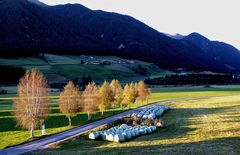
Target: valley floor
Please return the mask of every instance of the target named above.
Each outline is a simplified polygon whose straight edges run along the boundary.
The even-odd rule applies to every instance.
[[[166,105],[172,106],[173,110],[169,111],[164,117],[166,123],[166,127],[157,131],[156,133],[142,137],[137,138],[129,142],[122,143],[118,143],[99,141],[88,140],[86,136],[80,136],[79,138],[56,145],[51,149],[46,150],[39,152],[35,152],[34,154],[54,155],[55,154],[70,154],[74,155],[79,154],[240,154],[240,95],[234,95],[236,96],[215,97],[207,99],[201,99],[185,101],[177,101]]]
[[[111,150],[114,149],[118,153],[136,152],[144,154],[146,150],[155,153],[167,153],[167,150],[171,150],[172,154],[177,151],[184,154],[188,150],[194,152],[201,152],[206,145],[212,145],[212,149],[220,149],[219,152],[233,151],[233,155],[237,150],[233,147],[239,143],[240,117],[239,109],[240,110],[240,86],[215,86],[210,88],[198,87],[161,88],[153,89],[153,93],[149,102],[153,102],[171,99],[192,98],[203,98],[198,100],[184,101],[169,103],[167,103],[175,108],[164,117],[167,123],[166,128],[160,130],[156,133],[152,135],[138,138],[133,141],[121,144],[98,141],[88,141],[85,137],[81,137],[73,142],[67,144],[59,145],[59,149],[49,150],[39,153],[57,154],[58,150],[64,154],[67,150],[69,154],[82,153],[88,150],[89,153],[95,153],[99,152],[103,153],[106,151],[111,154]],[[28,138],[29,136],[29,132],[20,128],[16,127],[16,123],[13,114],[14,110],[12,106],[12,102],[16,96],[14,95],[0,95],[0,149],[32,140]],[[58,94],[53,94],[52,101],[52,112],[46,123],[47,134],[54,134],[72,128],[67,126],[68,122],[67,118],[59,112],[58,104]],[[84,113],[80,113],[72,119],[73,127],[89,123],[87,120],[87,115]],[[115,111],[115,114],[122,111],[119,109],[113,109],[106,112],[105,117],[113,115],[112,111]],[[99,111],[93,118],[93,120],[101,119]],[[40,131],[36,129],[36,138],[40,138]],[[203,99],[204,97],[220,96],[210,99]],[[139,102],[131,107],[134,108],[141,105]],[[190,147],[196,147],[193,151]],[[145,149],[139,149],[140,146]],[[222,144],[218,146],[221,142]]]

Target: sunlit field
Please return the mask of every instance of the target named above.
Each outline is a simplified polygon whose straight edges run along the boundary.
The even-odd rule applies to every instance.
[[[200,99],[184,101],[177,101],[165,104],[173,107],[173,110],[169,111],[164,117],[166,123],[166,127],[162,129],[158,129],[156,133],[142,137],[142,136],[128,142],[119,143],[100,141],[88,140],[86,135],[80,136],[79,138],[64,142],[64,143],[54,145],[51,149],[46,150],[34,153],[35,154],[71,154],[240,154],[240,149],[239,145],[240,141],[240,95],[234,96],[213,97],[206,99]]]
[[[165,116],[167,121],[169,125],[159,133],[162,136],[176,136],[175,131],[179,126],[177,125],[184,125],[173,122],[179,119],[184,123],[189,122],[189,119],[202,119],[188,116],[190,115],[197,116],[192,110],[198,111],[197,108],[201,108],[203,111],[208,110],[203,108],[210,106],[209,117],[213,109],[213,115],[217,115],[214,112],[214,106],[224,109],[224,106],[230,106],[229,109],[232,107],[230,105],[238,107],[239,97],[231,97],[228,95],[235,95],[240,94],[240,86],[221,86],[216,87],[206,88],[202,87],[190,87],[168,88],[160,88],[152,89],[153,93],[149,102],[155,102],[165,100],[188,98],[197,98],[200,100],[192,101],[186,101],[182,102],[180,101],[170,104],[175,108],[170,113]],[[0,144],[0,149],[4,148],[8,146],[19,144],[33,139],[28,139],[29,135],[29,132],[18,127],[16,127],[16,123],[13,114],[14,110],[12,106],[12,99],[16,99],[16,95],[4,95],[0,96],[0,135],[1,139]],[[53,94],[51,101],[52,101],[52,112],[50,116],[46,121],[46,131],[48,135],[63,131],[71,128],[77,126],[88,123],[87,119],[87,115],[83,113],[79,113],[72,121],[73,125],[72,127],[68,127],[68,119],[62,114],[59,111],[57,101],[58,103],[58,94]],[[123,110],[119,109],[111,109],[105,113],[104,117],[112,116],[114,110],[115,114],[120,112]],[[89,145],[93,143],[91,146],[95,148],[95,143],[104,144],[103,146],[108,143],[91,142],[85,140],[84,144]],[[93,120],[97,120],[102,118],[99,112],[93,116]],[[221,98],[208,99],[206,98],[210,96],[225,96]],[[131,109],[141,105],[141,101],[131,106]],[[36,129],[36,138],[34,139],[40,138],[40,131]],[[156,136],[157,133],[145,138],[150,138]],[[132,146],[132,141],[125,145],[131,144]],[[106,145],[117,145],[113,143]],[[146,137],[140,138],[135,140],[138,140]],[[125,144],[120,144],[124,147]],[[235,118],[239,117],[237,114]],[[225,117],[222,119],[228,119]],[[185,118],[189,118],[186,121]],[[177,133],[182,131],[176,131]],[[218,116],[213,116],[214,118]],[[166,132],[164,134],[161,132]],[[231,115],[228,117],[232,117]],[[155,146],[151,146],[150,148]]]

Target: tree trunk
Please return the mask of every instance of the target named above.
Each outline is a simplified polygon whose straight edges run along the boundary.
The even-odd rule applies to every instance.
[[[92,114],[88,113],[88,120],[91,120],[91,115]]]
[[[69,122],[69,126],[72,126],[71,117],[69,116],[68,118]]]
[[[104,112],[102,110],[101,114],[102,118],[104,116]]]
[[[42,136],[46,134],[45,127],[45,121],[44,120],[40,120],[41,134]]]
[[[34,136],[34,121],[32,119],[32,122],[30,132],[30,138],[33,138]]]

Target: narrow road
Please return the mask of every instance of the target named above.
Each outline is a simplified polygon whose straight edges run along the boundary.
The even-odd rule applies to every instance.
[[[167,100],[160,102],[151,103],[151,104],[134,109],[126,111],[122,113],[97,121],[84,125],[75,128],[59,133],[37,140],[31,142],[16,146],[7,148],[2,150],[0,150],[0,155],[18,155],[26,153],[43,149],[47,148],[49,145],[67,140],[80,135],[93,129],[99,126],[107,124],[117,120],[132,113],[140,111],[146,107],[150,107],[154,105],[157,105],[169,102],[184,100],[205,99],[209,98],[213,98],[215,96],[213,96],[211,97],[191,98],[183,98],[171,100]]]

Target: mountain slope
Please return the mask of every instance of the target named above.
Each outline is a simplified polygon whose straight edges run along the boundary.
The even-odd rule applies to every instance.
[[[143,23],[129,16],[122,15],[115,13],[111,13],[98,10],[96,11],[91,10],[79,4],[72,4],[52,6],[44,6],[25,0],[0,0],[0,12],[1,16],[0,25],[0,50],[1,48],[0,56],[36,55],[40,52],[60,54],[77,54],[115,55],[127,58],[132,58],[157,63],[160,67],[167,68],[180,68],[182,67],[192,69],[209,70],[223,72],[228,72],[234,69],[228,66],[238,66],[231,63],[224,64],[223,61],[215,61],[213,57],[207,53],[195,43],[185,37],[185,39],[177,40],[155,30]],[[240,71],[237,67],[235,71]]]
[[[213,58],[216,62],[223,64],[231,70],[239,70],[240,68],[240,54],[239,50],[230,45],[223,42],[216,41],[212,41],[208,39],[200,34],[196,33],[193,33],[182,39],[189,42],[190,42],[201,49],[201,50],[205,52],[208,56],[209,57]]]
[[[28,1],[36,4],[40,6],[47,7],[47,5],[43,3],[38,0],[28,0]]]

